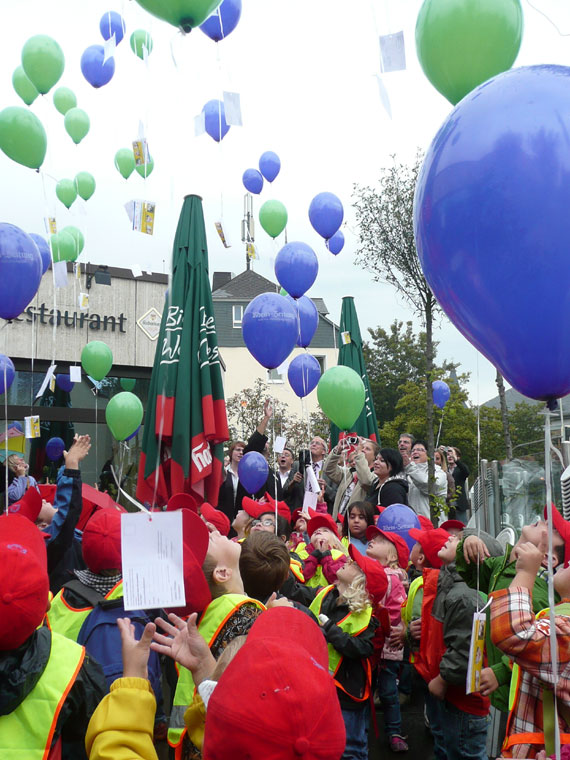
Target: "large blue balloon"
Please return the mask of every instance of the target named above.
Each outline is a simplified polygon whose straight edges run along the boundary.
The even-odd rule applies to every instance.
[[[229,35],[236,27],[240,19],[242,10],[242,0],[223,0],[217,9],[199,28],[209,37],[217,43]]]
[[[245,490],[249,493],[254,494],[266,483],[269,472],[267,460],[260,452],[249,452],[242,457],[238,464],[238,477]]]
[[[118,45],[123,39],[126,29],[125,23],[120,14],[114,11],[108,11],[100,18],[100,31],[102,36],[105,40],[109,40],[114,33],[115,36],[115,43]]]
[[[309,209],[309,215],[310,221],[314,229],[323,237],[327,240],[333,236],[339,229],[342,223],[344,214],[342,203],[337,196],[329,192],[322,192],[315,196],[311,202]]]
[[[298,314],[298,329],[297,346],[305,348],[309,346],[318,326],[318,320],[319,318],[317,308],[313,302],[309,297],[305,296],[295,299],[288,295],[286,296],[294,306]]]
[[[75,383],[70,380],[69,374],[56,374],[56,385],[63,391],[69,393],[73,390]]]
[[[275,293],[264,293],[253,299],[247,307],[242,318],[242,332],[245,344],[250,352],[259,363],[268,369],[278,368],[288,356],[295,345],[298,333],[298,321],[296,311],[287,298]]]
[[[313,356],[309,354],[301,354],[293,359],[288,368],[288,378],[290,386],[298,397],[302,398],[306,396],[316,388],[321,375],[321,370],[318,360]]]
[[[42,275],[42,258],[36,244],[32,238],[22,230],[14,225],[6,223],[0,223],[0,317],[7,320],[17,318],[31,301],[38,289]]]
[[[0,354],[0,395],[4,394],[6,390],[8,390],[14,381],[15,375],[15,368],[11,359],[7,356],[3,354]]]
[[[225,119],[225,110],[223,102],[216,99],[214,99],[207,102],[204,106],[202,110],[205,115],[205,129],[208,135],[218,142],[226,135],[230,128]]]
[[[272,182],[279,174],[281,166],[280,160],[277,154],[271,151],[266,151],[261,156],[259,160],[259,168],[261,173],[268,182]]]
[[[393,504],[386,508],[379,516],[377,522],[377,527],[384,531],[398,534],[405,540],[410,550],[410,552],[416,542],[409,534],[409,530],[413,528],[420,529],[421,525],[416,513],[408,506],[400,504]]]
[[[52,260],[50,247],[48,243],[45,238],[38,234],[33,233],[29,233],[30,236],[34,241],[40,253],[42,262],[42,275],[46,272],[50,265]]]
[[[343,232],[339,229],[333,236],[326,241],[326,245],[330,252],[336,255],[341,251],[344,246],[345,240]]]
[[[450,389],[448,385],[443,381],[438,380],[432,382],[432,388],[433,402],[438,408],[443,409],[450,397]]]
[[[498,368],[510,384],[527,397],[546,400],[570,393],[570,270],[568,248],[570,237],[570,142],[567,135],[570,118],[570,68],[546,65],[513,69],[486,82],[464,98],[448,116],[430,146],[418,180],[414,208],[415,237],[422,268],[435,297],[458,330]]]
[[[247,169],[243,174],[242,181],[246,189],[251,193],[258,194],[262,191],[264,182],[263,177],[259,171],[255,169]]]
[[[294,298],[300,297],[311,287],[315,280],[318,272],[318,259],[312,248],[303,242],[292,242],[285,245],[279,252],[275,261],[275,274],[281,286]]]
[[[65,449],[65,443],[61,438],[57,437],[53,437],[48,440],[46,444],[45,451],[47,458],[52,461],[56,461],[61,458]]]
[[[108,58],[104,63],[104,48],[100,45],[92,45],[83,52],[81,59],[81,70],[86,80],[95,88],[99,88],[107,84],[113,77],[115,70],[115,62],[113,57]]]

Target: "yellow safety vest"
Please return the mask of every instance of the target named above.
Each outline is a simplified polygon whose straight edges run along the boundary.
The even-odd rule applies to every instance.
[[[0,757],[4,760],[45,760],[49,754],[60,711],[83,663],[85,652],[84,648],[57,633],[52,633],[50,655],[45,669],[36,685],[20,705],[12,712],[7,715],[0,716]]]
[[[51,606],[47,614],[47,624],[50,629],[60,634],[73,641],[77,641],[80,631],[85,620],[94,607],[90,606],[79,608],[75,608],[70,606],[64,597],[65,588],[62,588],[51,602]],[[121,579],[105,596],[104,599],[117,599],[123,597],[123,583]]]
[[[350,612],[340,621],[336,624],[345,632],[351,636],[356,636],[368,628],[372,615],[372,607],[368,606],[366,609],[358,613]],[[346,692],[342,685],[334,678],[342,662],[343,656],[329,643],[328,645],[329,663],[329,670],[337,687]],[[336,586],[330,585],[321,590],[309,606],[310,611],[314,614],[318,621],[324,599]],[[369,660],[367,660],[365,667],[367,674],[367,686],[365,696],[358,700],[353,695],[348,695],[356,701],[363,701],[369,696],[370,678],[371,673]]]
[[[225,594],[212,600],[204,612],[198,624],[198,629],[210,648],[212,647],[218,634],[231,616],[245,603],[253,603],[261,610],[266,610],[265,606],[259,601],[240,594]],[[194,697],[195,687],[191,672],[182,666],[177,669],[179,675],[174,697],[168,732],[168,743],[177,750],[176,758],[182,746],[182,742],[185,731],[184,715]]]
[[[324,575],[322,567],[318,564],[315,574],[310,579],[303,581],[307,587],[317,588],[318,587],[327,586],[329,582]],[[295,552],[302,560],[306,560],[308,558],[309,554],[306,548],[306,544],[302,542],[295,548]],[[331,555],[334,561],[335,560],[342,556],[346,556],[346,553],[335,549],[331,549]]]
[[[290,569],[293,574],[297,580],[301,583],[305,583],[303,572],[303,567],[301,562],[290,557]]]

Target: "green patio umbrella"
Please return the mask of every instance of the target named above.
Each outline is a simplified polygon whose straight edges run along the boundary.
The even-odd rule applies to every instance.
[[[342,304],[340,324],[340,343],[338,359],[338,364],[349,367],[356,371],[362,379],[365,387],[365,404],[362,412],[351,430],[359,435],[380,443],[377,421],[370,386],[363,355],[361,335],[353,297],[345,296]],[[331,423],[331,440],[333,447],[338,442],[339,430],[335,425]]]
[[[163,506],[174,493],[188,492],[216,506],[223,475],[223,443],[229,436],[216,331],[208,269],[208,255],[201,197],[190,195],[185,197],[173,245],[172,278],[162,318],[149,391],[138,476],[137,497],[142,502]]]

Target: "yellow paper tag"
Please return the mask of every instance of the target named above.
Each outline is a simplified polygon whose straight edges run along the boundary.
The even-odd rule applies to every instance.
[[[481,673],[483,665],[483,660],[485,640],[486,616],[484,612],[480,612],[473,615],[472,633],[470,646],[466,686],[466,693],[468,694],[479,691]]]
[[[55,392],[56,380],[55,376],[52,375],[51,379],[50,377],[49,387],[51,392]]]
[[[341,333],[341,340],[343,345],[347,345],[351,343],[351,338],[350,333],[351,332],[347,331]]]
[[[48,223],[49,231],[52,235],[57,233],[57,227],[56,218],[54,217],[50,217],[48,219]]]
[[[149,163],[149,158],[148,145],[146,139],[140,139],[142,140],[133,141],[133,152],[135,160],[135,164],[138,166],[143,165]]]
[[[225,248],[231,247],[227,244],[225,236],[221,222],[215,222],[215,226],[219,236]]]
[[[253,243],[247,243],[246,248],[246,252],[249,258],[254,260],[259,258],[255,247]]]
[[[153,234],[154,221],[155,213],[155,204],[151,203],[143,202],[142,206],[141,219],[141,232],[151,235]]]
[[[24,417],[25,427],[25,438],[40,438],[40,419],[39,415]]]

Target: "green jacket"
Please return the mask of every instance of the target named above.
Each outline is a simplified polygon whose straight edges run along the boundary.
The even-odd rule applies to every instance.
[[[505,552],[502,556],[488,558],[479,565],[479,590],[488,595],[493,591],[508,588],[516,575],[516,562],[509,560],[513,547],[507,544]],[[504,712],[508,712],[508,704],[511,670],[509,658],[492,644],[490,633],[490,606],[487,610],[486,641],[486,649],[488,664],[493,670],[499,684],[498,688],[491,696],[491,702],[494,707]],[[477,563],[467,563],[463,554],[463,540],[458,543],[456,558],[456,566],[466,583],[472,588],[477,588]],[[534,612],[537,613],[548,606],[548,589],[547,580],[539,575],[536,579],[532,595]]]

